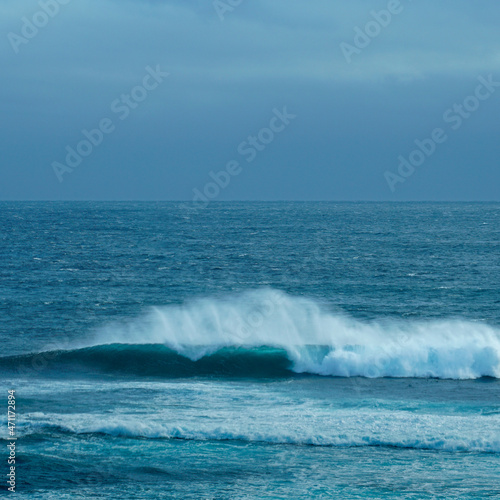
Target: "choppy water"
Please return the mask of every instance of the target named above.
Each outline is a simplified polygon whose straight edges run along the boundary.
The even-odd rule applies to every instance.
[[[17,493],[20,498],[183,498],[204,499],[265,498],[500,498],[498,475],[500,448],[500,204],[249,203],[213,204],[204,210],[173,203],[0,203],[0,305],[2,317],[0,371],[7,408],[7,388],[17,390]],[[2,414],[2,436],[7,439],[7,411]]]

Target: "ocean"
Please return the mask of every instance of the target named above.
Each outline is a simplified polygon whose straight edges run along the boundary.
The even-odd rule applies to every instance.
[[[4,401],[1,417],[3,495],[12,487],[20,499],[65,499],[82,498],[230,500],[239,499],[500,499],[500,203],[213,203],[203,208],[188,203],[90,202],[0,202],[0,276],[1,339],[0,376]]]

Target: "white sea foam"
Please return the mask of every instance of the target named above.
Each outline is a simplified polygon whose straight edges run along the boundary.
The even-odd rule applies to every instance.
[[[236,440],[255,443],[348,447],[375,446],[441,450],[452,452],[458,451],[500,453],[500,437],[497,431],[500,421],[500,416],[469,415],[461,416],[363,409],[323,412],[319,409],[313,413],[298,410],[292,414],[287,410],[273,409],[257,411],[248,410],[247,414],[235,419],[234,414],[223,413],[227,418],[221,419],[221,414],[214,415],[210,418],[201,419],[190,416],[175,423],[167,415],[145,416],[118,415],[107,417],[104,421],[101,415],[86,414],[60,415],[47,415],[20,426],[19,435],[24,435],[43,432],[47,429],[78,434],[98,433],[112,436],[129,438],[176,439],[199,441],[213,441]]]
[[[457,379],[473,379],[485,376],[500,378],[500,328],[466,320],[398,321],[393,320],[364,322],[330,310],[319,302],[308,298],[290,296],[282,292],[266,289],[223,298],[203,298],[181,305],[156,308],[145,316],[127,324],[113,325],[100,331],[95,339],[95,343],[163,344],[192,359],[196,360],[223,347],[240,346],[272,346],[284,349],[293,363],[294,371],[333,376],[398,377],[431,377]]]

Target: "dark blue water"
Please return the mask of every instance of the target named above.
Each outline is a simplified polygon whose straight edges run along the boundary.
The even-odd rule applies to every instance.
[[[0,375],[6,393],[1,434],[7,444],[7,389],[16,389],[16,488],[19,498],[168,498],[191,499],[278,498],[500,498],[498,471],[500,452],[500,204],[250,203],[212,203],[206,210],[177,203],[0,203],[0,293],[2,353]]]

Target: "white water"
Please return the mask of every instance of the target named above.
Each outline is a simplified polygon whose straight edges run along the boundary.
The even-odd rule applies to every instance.
[[[175,414],[167,412],[153,416],[109,415],[103,420],[102,415],[86,414],[59,415],[55,414],[30,414],[30,422],[20,422],[19,435],[24,436],[52,430],[58,430],[78,434],[99,433],[118,437],[159,439],[179,439],[199,441],[238,440],[248,442],[342,447],[383,446],[450,451],[469,451],[500,453],[500,437],[497,430],[500,420],[499,416],[418,414],[405,411],[383,411],[367,409],[349,409],[332,412],[321,408],[307,409],[296,407],[293,413],[289,409],[270,405],[269,408],[247,409],[246,413],[236,417],[230,408],[218,411],[203,420],[187,413],[182,420]]]
[[[487,376],[500,378],[500,330],[493,326],[464,320],[363,322],[329,310],[316,301],[307,298],[290,296],[281,292],[267,289],[249,292],[232,297],[197,299],[183,305],[156,308],[145,316],[129,324],[115,324],[99,331],[95,343],[163,344],[194,360],[216,351],[222,347],[237,346],[271,346],[285,349],[293,362],[295,371],[334,376],[397,377],[431,377],[457,379],[471,379]]]

